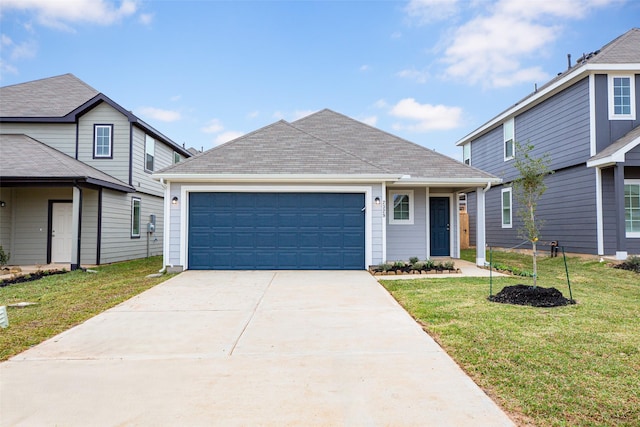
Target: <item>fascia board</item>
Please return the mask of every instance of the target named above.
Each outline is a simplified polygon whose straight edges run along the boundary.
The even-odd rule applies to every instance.
[[[608,156],[603,157],[598,159],[592,160],[587,161],[587,167],[601,167],[615,164],[616,163],[622,163],[626,161],[626,153],[628,152],[640,144],[640,137],[630,142],[623,147]]]
[[[360,174],[342,175],[310,174],[264,174],[260,175],[254,174],[181,174],[160,173],[151,175],[153,179],[158,180],[162,179],[168,182],[369,182],[392,181],[400,179],[399,175]]]
[[[440,186],[449,186],[453,185],[458,186],[466,186],[477,187],[478,185],[485,186],[490,183],[492,184],[499,184],[504,181],[500,178],[427,178],[405,179],[398,180],[387,184],[389,186],[429,186],[433,187]]]
[[[528,98],[523,103],[518,103],[467,135],[462,138],[455,143],[456,146],[460,146],[479,136],[496,125],[519,112],[527,109],[535,105],[554,93],[594,72],[599,71],[638,71],[640,68],[640,64],[585,64],[547,87],[540,90]]]

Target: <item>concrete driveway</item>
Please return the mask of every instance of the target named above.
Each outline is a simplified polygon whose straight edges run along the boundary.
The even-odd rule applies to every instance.
[[[512,422],[462,371],[367,272],[321,272],[264,271],[260,272],[187,271],[112,309],[29,350],[0,365],[0,426],[113,426],[117,425],[252,426],[513,426]]]

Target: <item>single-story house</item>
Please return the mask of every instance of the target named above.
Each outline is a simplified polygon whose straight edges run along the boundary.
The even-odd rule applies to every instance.
[[[414,256],[422,259],[438,256],[458,258],[460,253],[458,194],[475,190],[477,206],[483,207],[485,189],[502,181],[497,177],[438,153],[330,110],[326,109],[293,122],[279,121],[155,173],[153,177],[165,185],[165,200],[164,265],[176,269],[363,269],[385,261],[404,260]],[[484,248],[483,210],[478,208],[476,246]],[[478,255],[477,264],[485,264],[482,250]]]

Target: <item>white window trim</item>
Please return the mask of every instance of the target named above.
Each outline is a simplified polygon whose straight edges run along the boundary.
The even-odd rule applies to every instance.
[[[513,228],[513,208],[512,191],[512,187],[502,189],[501,194],[501,224],[502,228]],[[504,205],[504,193],[509,192],[509,224],[505,224],[504,210],[505,206]]]
[[[515,122],[514,118],[510,118],[503,123],[503,155],[504,161],[508,161],[514,159],[515,155]],[[511,139],[512,147],[512,152],[513,152],[512,156],[507,157],[506,152],[506,143]],[[511,122],[511,128],[513,131],[513,135],[511,135],[511,138],[507,138],[506,131],[506,124]]]
[[[390,190],[388,199],[389,201],[388,205],[389,213],[388,211],[389,224],[400,225],[414,225],[414,190]],[[409,198],[409,219],[405,220],[400,220],[394,219],[394,210],[393,201],[395,195],[407,195]]]
[[[131,202],[131,228],[130,230],[132,238],[137,238],[141,236],[142,216],[141,199],[136,197],[132,197]],[[139,222],[138,227],[138,233],[134,235],[135,216],[134,214],[136,201],[138,204],[140,211],[138,219]]]
[[[144,170],[148,172],[153,172],[155,169],[155,139],[148,135],[145,135],[144,157]],[[147,155],[148,151],[147,149],[151,144],[152,148],[152,149],[150,153],[153,157],[153,168],[148,170],[147,165]]]
[[[471,142],[469,142],[463,145],[463,163],[470,165],[471,165]],[[469,157],[465,158],[465,148],[466,150],[468,146],[468,156]],[[464,162],[468,159],[469,162],[468,163]]]
[[[175,151],[173,153],[173,164],[179,163],[181,161],[181,157],[179,153]],[[176,160],[177,157],[177,162]]]
[[[635,87],[635,76],[631,74],[632,75],[622,74],[610,74],[608,77],[608,100],[609,120],[636,120],[636,110]],[[629,78],[630,84],[630,92],[631,100],[630,98],[631,105],[630,114],[614,114],[614,102],[613,79],[616,78],[622,78]]]
[[[94,127],[94,158],[112,158],[113,148],[113,125],[109,124],[96,124]],[[98,128],[109,128],[109,143],[108,147],[109,151],[107,155],[101,154],[101,155],[97,153],[98,147]]]
[[[625,179],[624,181],[624,185],[640,185],[640,179]],[[628,238],[640,238],[640,232],[626,232],[625,230],[625,236]],[[625,229],[626,231],[626,227],[625,225]],[[624,210],[624,205],[623,208]]]

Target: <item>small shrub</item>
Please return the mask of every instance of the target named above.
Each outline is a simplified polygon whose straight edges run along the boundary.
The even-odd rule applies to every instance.
[[[0,247],[0,267],[7,265],[10,259],[10,254],[9,252],[5,252],[1,244]]]
[[[418,263],[419,259],[418,257],[413,257],[409,258],[409,264],[414,264]]]
[[[412,262],[411,270],[413,271],[417,271],[418,273],[425,269],[424,267],[424,263],[415,261],[417,262],[413,263]]]
[[[424,263],[424,269],[428,271],[434,269],[435,267],[435,263],[431,260],[427,259]]]
[[[453,261],[448,261],[444,263],[444,269],[451,271],[455,270],[455,265]]]
[[[617,268],[632,271],[637,272],[635,273],[640,273],[640,256],[629,256],[624,262],[617,265],[614,267]]]

